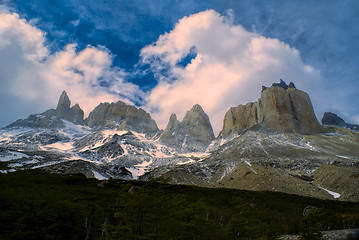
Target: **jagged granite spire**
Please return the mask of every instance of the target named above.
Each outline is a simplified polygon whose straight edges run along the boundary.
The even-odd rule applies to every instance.
[[[270,88],[262,87],[261,97],[255,102],[230,108],[225,115],[223,124],[223,128],[219,136],[225,138],[231,135],[234,135],[242,133],[249,129],[256,127],[262,128],[274,132],[289,132],[305,134],[319,133],[324,131],[315,116],[311,101],[308,94],[295,88],[294,84],[292,83],[288,86],[282,79],[279,83],[274,83]]]
[[[71,103],[70,99],[67,94],[66,91],[63,91],[60,97],[57,105],[56,112],[57,117],[65,119],[72,122],[76,124],[83,124],[84,111],[83,113],[83,111],[78,104],[76,104],[72,107],[70,108]]]
[[[179,122],[176,115],[172,114],[170,118],[167,126],[161,135],[160,140],[163,144],[174,147],[181,151],[185,152],[196,151],[204,151],[208,146],[215,138],[211,124],[208,115],[205,113],[200,105],[196,104],[188,111],[182,121],[183,122]]]
[[[140,108],[136,108],[135,106],[128,105],[121,101],[114,103],[102,103],[97,106],[93,111],[91,111],[88,117],[85,121],[85,124],[93,128],[98,128],[105,127],[114,128],[116,127],[120,129],[128,130],[132,130],[138,132],[144,133],[150,135],[155,135],[159,130],[156,123],[152,118],[149,113]]]
[[[200,105],[197,104],[192,107],[190,111],[188,111],[183,119],[182,124],[186,130],[187,135],[190,135],[194,137],[199,140],[207,141],[211,141],[215,138],[211,124],[208,116],[204,111]]]
[[[58,114],[59,117],[61,117],[68,114],[68,112],[70,108],[71,102],[66,92],[67,91],[63,91],[59,99],[56,110]]]
[[[71,103],[70,99],[65,91],[63,91],[59,99],[56,109],[51,109],[44,112],[40,114],[35,114],[31,115],[25,120],[20,119],[6,127],[21,127],[42,128],[63,128],[65,125],[63,119],[67,120],[76,124],[83,124],[83,119],[84,113],[78,104],[76,104],[70,108]]]

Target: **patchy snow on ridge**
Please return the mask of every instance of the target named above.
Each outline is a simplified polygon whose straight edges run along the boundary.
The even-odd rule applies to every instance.
[[[191,159],[190,159],[186,161],[182,161],[175,164],[177,165],[184,165],[188,164],[195,163],[195,161]]]
[[[17,160],[23,158],[28,158],[29,156],[23,153],[12,151],[8,151],[8,152],[4,154],[2,152],[0,155],[0,161],[4,162],[13,160]]]
[[[1,144],[5,144],[11,142],[13,139],[22,134],[26,134],[28,132],[32,132],[33,130],[29,128],[11,128],[9,129],[0,129],[0,142]]]
[[[206,152],[191,152],[189,153],[185,153],[179,154],[179,156],[191,158],[191,157],[198,158],[202,159],[207,157],[210,156],[210,153]]]
[[[78,137],[83,136],[90,133],[91,131],[91,129],[89,127],[80,125],[77,125],[66,120],[62,119],[62,120],[65,124],[65,128],[59,132],[70,138]]]
[[[220,178],[219,179],[220,182],[224,177],[235,169],[236,165],[232,162],[230,163],[228,163],[225,168]]]
[[[70,160],[79,160],[89,162],[100,165],[104,163],[100,161],[90,160],[84,157],[80,156],[76,154],[77,155],[73,155],[70,157],[65,158],[65,159]]]
[[[92,172],[95,178],[99,180],[106,180],[109,179],[98,172],[94,170],[91,169]]]
[[[133,167],[126,167],[126,168],[132,175],[134,179],[138,179],[139,176],[141,176],[146,173],[146,172],[149,168],[149,166],[154,162],[151,160],[149,161],[143,161],[142,163],[134,165]]]
[[[144,175],[145,171],[145,169],[143,168],[139,168],[131,167],[127,168],[126,166],[126,169],[130,172],[131,172],[133,179],[137,180],[139,177],[140,176]]]
[[[340,197],[341,195],[340,194],[329,190],[321,187],[318,187],[323,190],[324,190],[334,197],[336,199]]]
[[[121,136],[129,132],[125,130],[109,129],[105,129],[107,130],[103,130],[102,133],[105,139],[106,138],[110,136],[112,136],[116,134],[120,136]]]
[[[44,167],[53,165],[66,162],[69,160],[62,160],[60,161],[51,161],[41,164],[37,165],[33,167],[31,167],[31,169],[35,169]]]
[[[50,149],[57,149],[59,151],[66,151],[70,150],[74,147],[72,142],[57,142],[43,146],[43,148]]]
[[[247,164],[247,165],[251,167],[252,166],[251,163],[250,163],[246,160],[243,161]]]

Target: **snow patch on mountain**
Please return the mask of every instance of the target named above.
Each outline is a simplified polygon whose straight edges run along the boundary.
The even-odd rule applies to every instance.
[[[108,180],[108,177],[103,176],[103,175],[96,171],[91,169],[92,172],[95,178],[99,180]]]
[[[188,164],[195,163],[195,161],[191,159],[188,159],[190,160],[178,162],[176,165],[184,165]]]
[[[16,160],[24,158],[28,158],[29,156],[23,153],[12,151],[6,151],[8,152],[3,152],[5,153],[0,152],[0,160],[1,162],[5,162],[9,161]]]
[[[322,187],[318,187],[323,190],[324,190],[329,193],[329,194],[333,196],[333,198],[337,199],[338,198],[341,196],[340,194],[329,190]]]
[[[73,143],[74,142],[54,142],[56,143],[49,144],[42,147],[45,150],[56,149],[56,150],[65,152],[74,148]]]

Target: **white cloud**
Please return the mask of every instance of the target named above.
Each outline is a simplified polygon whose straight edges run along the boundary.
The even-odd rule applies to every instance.
[[[320,75],[315,69],[303,63],[297,50],[276,39],[266,38],[255,33],[248,32],[241,25],[233,25],[229,19],[233,19],[233,12],[230,10],[230,16],[225,17],[212,10],[208,10],[180,19],[173,30],[160,36],[155,43],[142,49],[141,54],[143,61],[151,64],[153,69],[158,71],[160,83],[153,89],[148,98],[148,109],[152,109],[154,117],[160,127],[165,127],[171,112],[177,113],[181,119],[187,110],[197,103],[201,105],[210,117],[216,134],[222,127],[222,122],[225,113],[230,107],[256,100],[260,95],[261,85],[269,85],[281,78],[286,81],[292,81],[303,90],[306,86],[320,84]],[[184,68],[177,64],[195,48],[197,56]],[[176,81],[167,81],[168,77],[160,75],[164,65],[170,68],[169,74]]]
[[[355,124],[359,124],[359,114],[357,115],[356,115],[351,119],[353,120],[352,123]]]
[[[233,11],[228,11],[228,16],[222,16],[210,9],[181,19],[171,32],[161,35],[154,45],[147,46],[140,51],[143,61],[151,64],[159,77],[159,83],[149,94],[147,98],[148,103],[147,107],[161,128],[165,127],[171,113],[177,113],[180,119],[194,104],[199,103],[209,115],[217,133],[221,129],[224,114],[230,107],[256,100],[260,94],[261,85],[269,85],[280,78],[295,82],[302,90],[307,90],[306,86],[320,83],[320,76],[315,69],[303,63],[297,50],[276,39],[265,38],[257,34],[246,31],[242,26],[233,24]],[[0,89],[0,112],[4,113],[0,123],[0,127],[20,117],[24,118],[31,113],[39,112],[55,107],[61,91],[66,90],[73,103],[79,103],[87,115],[99,102],[123,100],[129,104],[145,96],[138,86],[123,80],[126,74],[122,69],[112,66],[112,55],[106,48],[90,46],[78,51],[76,44],[71,44],[61,51],[51,54],[45,44],[46,34],[16,14],[0,10],[0,79],[2,87]],[[193,50],[198,54],[185,68],[176,65]],[[170,77],[161,74],[163,70],[169,70]],[[105,82],[105,88],[100,83],[101,81]],[[317,89],[311,85],[310,89]]]
[[[108,50],[103,47],[87,46],[84,50],[78,51],[75,44],[68,45],[64,50],[51,54],[45,44],[45,34],[25,20],[20,18],[17,14],[7,12],[2,9],[0,13],[0,80],[2,86],[0,90],[0,110],[3,114],[1,125],[7,124],[15,118],[25,117],[29,114],[55,107],[59,96],[63,89],[67,91],[73,103],[79,103],[87,115],[99,102],[123,100],[130,103],[143,95],[137,86],[124,81],[123,77],[127,74],[122,70],[112,66],[112,56]],[[106,87],[102,87],[99,81],[105,81]]]

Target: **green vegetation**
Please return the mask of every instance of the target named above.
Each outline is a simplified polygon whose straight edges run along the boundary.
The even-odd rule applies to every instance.
[[[170,185],[155,181],[145,182],[114,180],[103,182],[93,179],[87,179],[81,175],[58,175],[36,170],[4,174],[0,174],[0,239],[275,239],[276,236],[284,234],[301,234],[302,239],[320,238],[319,230],[339,229],[359,226],[359,203],[320,200],[273,192],[256,192],[225,189],[213,189],[190,186]]]

